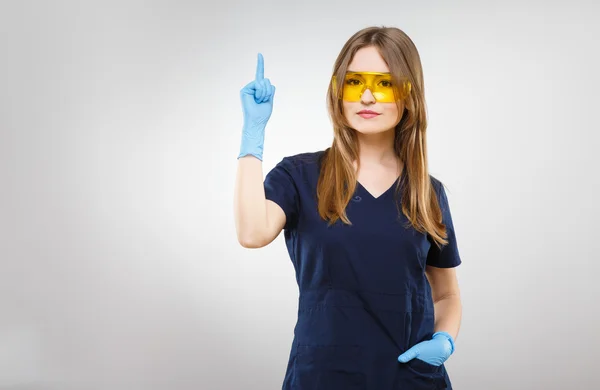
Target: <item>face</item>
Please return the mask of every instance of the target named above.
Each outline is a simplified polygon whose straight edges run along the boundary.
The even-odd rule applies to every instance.
[[[350,101],[342,100],[344,114],[351,127],[357,131],[364,134],[375,134],[393,130],[400,120],[398,107],[395,102],[382,102],[377,100],[378,93],[370,88],[366,88],[358,101]],[[389,72],[389,68],[375,47],[372,46],[359,49],[355,54],[347,70],[349,72],[378,72],[385,73]],[[376,115],[370,115],[360,112],[365,110],[374,111]]]

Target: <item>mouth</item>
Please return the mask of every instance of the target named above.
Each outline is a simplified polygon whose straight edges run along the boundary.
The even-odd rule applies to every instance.
[[[362,110],[357,113],[357,114],[364,118],[372,118],[377,116],[381,114],[378,113],[370,110]]]

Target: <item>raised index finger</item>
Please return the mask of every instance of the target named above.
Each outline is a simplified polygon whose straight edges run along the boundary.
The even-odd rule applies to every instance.
[[[264,59],[261,53],[258,53],[258,58],[256,72],[256,80],[263,80],[264,76]]]

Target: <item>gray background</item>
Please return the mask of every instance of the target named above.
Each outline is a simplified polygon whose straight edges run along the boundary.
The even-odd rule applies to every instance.
[[[324,98],[333,63],[346,38],[367,25],[392,25],[404,29],[418,46],[424,67],[429,117],[428,140],[431,173],[446,183],[463,264],[458,270],[465,312],[456,352],[446,364],[457,390],[599,389],[596,365],[600,345],[599,262],[597,233],[599,176],[598,172],[599,6],[589,2],[381,2],[238,2],[226,1],[0,2],[0,389],[173,390],[202,389],[280,389],[296,319],[297,287],[282,235],[270,247],[248,251],[237,244],[233,220],[233,190],[242,123],[239,90],[254,77],[257,52],[265,56],[265,74],[277,88],[274,111],[266,131],[264,174],[284,156],[328,147],[332,136]]]

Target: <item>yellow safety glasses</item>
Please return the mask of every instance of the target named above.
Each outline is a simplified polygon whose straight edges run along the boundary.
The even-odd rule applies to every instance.
[[[401,80],[400,85],[396,85],[390,73],[368,72],[346,72],[343,88],[343,93],[342,97],[344,101],[356,102],[360,101],[363,93],[368,88],[378,102],[394,102],[404,99],[409,95],[411,88],[411,83],[407,80]],[[337,94],[337,86],[335,74],[332,78],[333,93]]]

